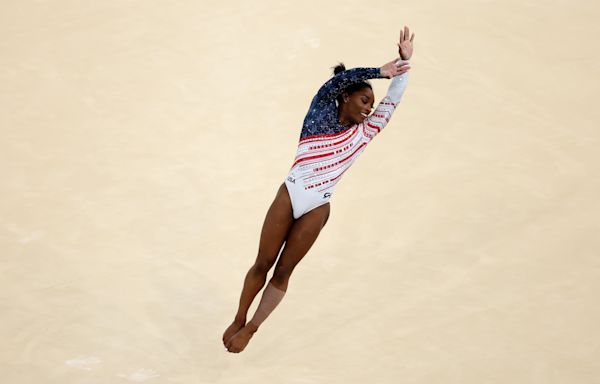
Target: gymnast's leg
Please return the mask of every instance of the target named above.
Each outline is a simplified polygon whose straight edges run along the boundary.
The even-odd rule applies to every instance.
[[[281,301],[287,289],[289,279],[294,268],[309,250],[315,241],[328,219],[331,205],[327,203],[308,212],[295,221],[290,230],[283,250],[275,268],[273,276],[265,289],[259,305],[252,319],[230,339],[226,345],[228,350],[235,353],[241,352],[246,346],[253,335],[261,324]]]
[[[280,187],[273,202],[270,207],[266,215],[261,232],[258,255],[254,264],[247,273],[245,278],[238,309],[233,322],[226,330],[223,336],[223,343],[226,345],[230,338],[245,325],[247,312],[255,297],[265,284],[268,271],[269,271],[275,262],[287,235],[294,221],[292,213],[291,201],[284,182]]]

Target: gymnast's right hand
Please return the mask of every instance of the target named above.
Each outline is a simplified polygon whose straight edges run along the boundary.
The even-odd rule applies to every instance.
[[[380,72],[381,76],[388,78],[392,78],[396,76],[402,75],[402,74],[407,72],[410,68],[409,62],[404,62],[396,58],[392,61],[386,64],[380,68]]]

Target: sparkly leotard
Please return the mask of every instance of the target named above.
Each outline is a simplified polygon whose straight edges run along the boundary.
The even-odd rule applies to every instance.
[[[369,79],[382,77],[379,68],[354,68],[338,74],[324,84],[313,99],[303,125],[294,163],[285,181],[291,199],[294,219],[297,219],[309,211],[328,202],[331,197],[337,183],[345,172],[364,150],[366,146],[388,123],[406,87],[408,73],[393,78],[387,94],[378,105],[374,112],[361,123],[350,126],[345,126],[339,123],[338,118],[336,99],[348,85]]]

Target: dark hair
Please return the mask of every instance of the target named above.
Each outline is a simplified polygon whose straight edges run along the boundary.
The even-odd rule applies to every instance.
[[[337,98],[339,104],[343,103],[343,97],[342,93],[345,92],[351,94],[364,88],[368,88],[372,89],[371,84],[367,81],[362,81],[360,82],[351,84],[343,90]],[[344,64],[340,62],[338,65],[333,68],[334,76],[346,70],[346,68]]]

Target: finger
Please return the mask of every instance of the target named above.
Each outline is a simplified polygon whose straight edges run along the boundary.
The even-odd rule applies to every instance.
[[[403,31],[401,28],[400,32],[400,36],[399,41],[402,42],[404,37],[403,36]]]
[[[411,44],[412,43],[414,39],[415,35],[414,33],[413,33],[410,39]]]
[[[408,28],[406,25],[404,28],[404,37],[407,41],[408,40],[409,34]]]

